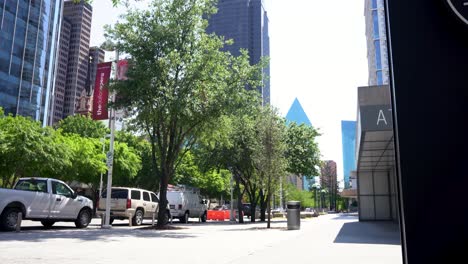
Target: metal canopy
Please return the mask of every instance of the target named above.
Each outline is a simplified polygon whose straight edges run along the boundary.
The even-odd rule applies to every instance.
[[[357,167],[357,171],[384,171],[389,170],[393,167],[395,162],[394,153],[394,146],[393,131],[361,131],[361,138],[358,156]]]

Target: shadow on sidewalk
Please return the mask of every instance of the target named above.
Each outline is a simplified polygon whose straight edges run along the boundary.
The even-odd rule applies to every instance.
[[[174,239],[191,238],[196,237],[196,235],[179,232],[173,232],[166,230],[144,230],[140,228],[138,229],[121,229],[114,227],[110,229],[91,228],[79,229],[72,227],[68,227],[54,226],[53,228],[47,229],[39,227],[23,227],[19,233],[13,232],[0,232],[0,242],[7,241],[15,241],[38,242],[56,239],[75,239],[83,241],[97,241],[108,242],[117,241],[123,238],[137,237],[146,238],[170,238]]]
[[[391,222],[351,222],[349,223],[344,223],[344,224],[334,241],[334,243],[347,243],[370,244],[380,244],[401,245],[399,228],[398,224]]]

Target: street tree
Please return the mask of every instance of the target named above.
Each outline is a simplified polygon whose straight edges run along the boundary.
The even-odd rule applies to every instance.
[[[303,124],[298,125],[294,122],[288,124],[286,143],[287,147],[286,151],[287,165],[287,171],[300,177],[304,175],[310,177],[319,175],[319,169],[321,165],[321,156],[316,138],[321,135],[316,128]]]
[[[109,129],[102,122],[98,121],[92,119],[90,115],[71,115],[60,121],[55,127],[61,129],[64,134],[75,134],[79,135],[83,137],[98,138],[103,138],[109,133]]]
[[[286,144],[286,127],[285,120],[279,116],[277,110],[270,106],[262,107],[256,126],[257,130],[257,139],[259,140],[254,157],[255,164],[261,187],[260,191],[261,220],[265,221],[265,209],[268,213],[268,219],[267,228],[270,228],[270,221],[271,217],[270,213],[271,203],[271,197],[273,193],[286,173],[287,161],[285,156]]]
[[[19,177],[59,176],[62,169],[70,164],[70,153],[64,145],[61,135],[57,134],[51,127],[42,128],[40,123],[35,121],[28,117],[7,115],[9,116],[4,116],[2,111],[0,118],[0,155],[0,175],[2,187],[12,187]]]
[[[112,87],[121,98],[116,102],[115,107],[125,107],[133,118],[131,121],[133,126],[148,136],[151,147],[153,168],[160,177],[160,198],[162,210],[158,211],[158,227],[165,224],[165,216],[167,186],[184,154],[192,148],[203,131],[211,127],[220,116],[227,113],[241,100],[246,86],[259,87],[262,76],[262,65],[251,66],[246,52],[237,58],[221,50],[226,42],[221,38],[205,32],[207,25],[206,17],[215,12],[215,2],[210,0],[153,0],[145,11],[130,9],[114,27],[107,27],[108,40],[113,41],[118,50],[129,55],[130,59],[127,80],[116,82]]]

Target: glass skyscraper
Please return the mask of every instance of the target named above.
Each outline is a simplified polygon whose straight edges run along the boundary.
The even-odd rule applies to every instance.
[[[365,0],[365,11],[366,31],[369,75],[369,85],[381,85],[389,83],[389,74],[388,55],[386,31],[385,18],[385,11],[384,0]]]
[[[58,40],[58,33],[60,29],[60,18],[63,1],[59,0],[0,0],[0,106],[4,109],[6,114],[29,116],[47,125],[51,98],[50,95],[54,80],[55,64],[55,58]]]
[[[342,135],[343,162],[344,178],[344,187],[349,189],[350,185],[350,175],[351,171],[356,170],[356,121],[341,121]]]
[[[226,46],[225,50],[236,56],[240,54],[239,50],[244,49],[248,50],[251,64],[255,64],[259,62],[262,56],[270,56],[269,35],[268,26],[269,22],[267,13],[261,0],[219,0],[217,6],[218,12],[210,17],[207,31],[225,37],[225,39],[233,39],[234,43],[233,45]],[[269,77],[264,79],[264,88],[259,88],[264,104],[270,104],[270,83],[269,79],[270,73],[270,68],[268,65],[264,70],[264,74]]]

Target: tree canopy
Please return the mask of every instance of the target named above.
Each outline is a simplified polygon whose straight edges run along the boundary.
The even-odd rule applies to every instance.
[[[167,186],[185,152],[191,149],[203,132],[212,127],[218,118],[243,102],[246,86],[257,87],[261,85],[262,73],[262,65],[250,66],[248,54],[244,50],[241,56],[235,57],[221,50],[226,42],[221,38],[205,32],[207,24],[206,17],[216,11],[214,1],[206,0],[153,0],[149,5],[147,10],[139,10],[129,9],[120,22],[113,27],[107,27],[107,38],[115,44],[116,49],[129,55],[130,59],[127,80],[116,82],[112,87],[118,94],[120,99],[115,106],[125,108],[133,118],[131,122],[134,127],[148,136],[152,151],[152,160],[154,171],[161,176],[160,191],[161,208],[165,209]],[[158,217],[158,225],[164,224],[164,210],[160,210]]]

